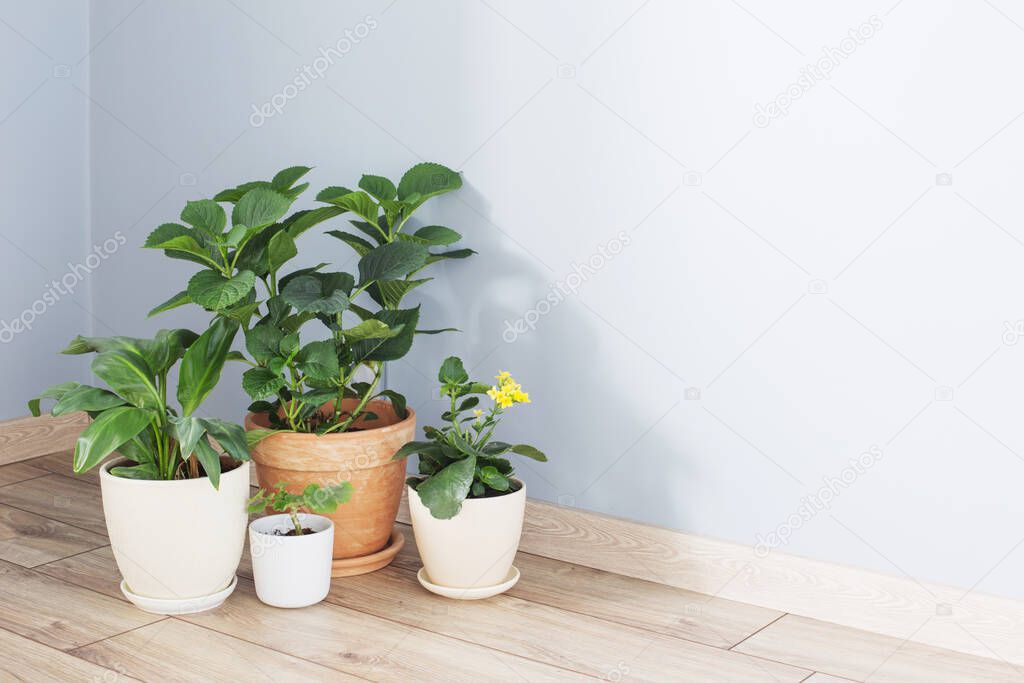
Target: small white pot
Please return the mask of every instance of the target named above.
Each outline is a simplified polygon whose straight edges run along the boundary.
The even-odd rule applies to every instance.
[[[272,606],[286,608],[297,608],[316,604],[326,597],[330,589],[334,534],[334,523],[324,516],[298,513],[301,526],[311,529],[314,533],[297,536],[276,535],[275,531],[286,532],[294,527],[288,514],[273,515],[254,520],[249,526],[250,549],[256,592],[261,601]]]
[[[126,596],[141,608],[165,614],[182,614],[216,607],[229,595],[243,550],[247,517],[246,503],[249,496],[249,462],[221,475],[219,489],[213,488],[207,478],[180,480],[135,480],[110,475],[110,467],[124,463],[113,461],[102,465],[100,472],[101,494],[107,530],[114,557],[124,580],[122,589]]]
[[[416,543],[430,582],[444,587],[465,589],[494,587],[507,581],[520,540],[525,510],[526,494],[524,485],[516,492],[497,497],[465,500],[459,513],[449,520],[435,519],[413,489],[408,488],[408,499]]]

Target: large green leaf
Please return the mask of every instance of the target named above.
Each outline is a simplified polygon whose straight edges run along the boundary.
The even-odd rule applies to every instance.
[[[211,483],[215,489],[219,489],[219,482],[221,471],[221,467],[219,455],[209,442],[205,436],[196,443],[195,455],[209,478]]]
[[[178,442],[182,460],[188,459],[193,454],[200,439],[206,431],[206,427],[200,419],[190,415],[178,417],[172,417],[171,421],[173,425],[174,435]]]
[[[205,239],[202,234],[197,231],[178,224],[169,223],[158,226],[148,237],[143,247],[148,248],[164,249],[171,257],[174,252],[180,252],[191,257],[188,260],[194,260],[201,263],[208,264],[216,262],[211,253],[205,245]]]
[[[92,371],[119,395],[132,405],[140,408],[163,409],[161,394],[157,389],[155,373],[142,356],[123,349],[102,352],[96,356],[91,365]]]
[[[188,201],[179,218],[214,239],[221,235],[226,225],[226,215],[224,209],[215,201],[208,199],[194,201]]]
[[[360,282],[364,284],[371,281],[396,279],[404,277],[424,266],[430,255],[428,250],[424,245],[403,241],[396,241],[375,248],[360,259],[358,266]]]
[[[416,490],[422,502],[430,511],[433,517],[440,519],[450,519],[459,512],[473,482],[476,464],[476,456],[469,456],[450,464],[418,485]]]
[[[349,306],[348,289],[344,286],[349,283],[343,278],[335,277],[327,277],[319,272],[301,276],[289,281],[282,292],[282,298],[299,312],[321,313],[331,315],[344,311]]]
[[[371,285],[367,290],[373,300],[382,307],[392,309],[397,308],[406,295],[415,288],[432,280],[434,278],[425,278],[414,280],[380,280]]]
[[[281,231],[274,235],[270,240],[267,249],[267,263],[269,272],[275,272],[286,262],[297,255],[297,248],[291,235],[285,231]]]
[[[398,198],[403,201],[408,199],[413,195],[420,195],[416,203],[420,203],[431,197],[455,190],[462,186],[462,180],[458,173],[440,164],[434,163],[421,163],[412,167],[403,175],[398,187]]]
[[[345,208],[334,206],[326,206],[311,210],[297,212],[290,217],[284,224],[288,233],[295,239],[312,227],[326,220],[345,213]]]
[[[439,370],[438,377],[439,382],[443,384],[463,384],[469,380],[469,376],[464,367],[462,360],[455,356],[450,356],[444,360]]]
[[[532,459],[537,461],[544,462],[548,460],[544,453],[532,446],[524,444],[514,444],[510,450],[515,453]]]
[[[371,319],[362,322],[351,328],[342,330],[342,333],[348,342],[353,342],[368,339],[384,339],[392,337],[400,333],[400,329],[393,330],[385,323],[379,320]]]
[[[335,343],[330,340],[312,342],[304,346],[299,353],[297,359],[300,370],[305,374],[317,380],[335,380],[339,378],[340,370]]]
[[[247,370],[243,375],[242,382],[243,388],[252,399],[258,400],[276,396],[277,392],[286,386],[280,375],[263,366]]]
[[[187,416],[193,413],[214,388],[219,380],[222,369],[239,325],[235,319],[217,318],[205,332],[188,348],[183,357],[180,369],[177,394],[182,410],[183,415]]]
[[[152,462],[146,462],[133,466],[124,466],[112,467],[109,471],[114,476],[122,478],[140,480],[158,480],[161,478],[159,474],[159,469],[156,463]]]
[[[162,303],[150,310],[146,317],[151,317],[159,313],[192,303],[187,291],[181,291]]]
[[[232,212],[232,225],[242,224],[253,230],[271,225],[280,219],[288,210],[293,201],[279,192],[265,187],[260,187],[248,191],[239,199]]]
[[[374,245],[359,236],[339,230],[333,230],[325,233],[341,240],[347,244],[361,257],[365,255],[374,249]]]
[[[152,411],[134,407],[122,406],[112,408],[99,414],[93,422],[85,428],[76,441],[73,462],[74,472],[79,473],[89,470],[122,445],[137,435],[155,419],[155,415]]]
[[[385,177],[373,175],[363,175],[360,180],[358,186],[380,201],[391,200],[397,196],[397,190],[393,183]]]
[[[277,173],[270,182],[271,187],[275,190],[282,191],[290,189],[296,182],[310,171],[312,167],[300,166],[294,166],[282,170]]]
[[[187,293],[191,300],[207,309],[215,311],[221,310],[239,302],[243,299],[253,290],[255,282],[255,275],[252,271],[244,270],[229,279],[217,272],[210,270],[205,270],[197,273],[189,280]]]
[[[356,214],[374,226],[378,226],[378,205],[366,192],[356,191],[330,200],[330,203]]]
[[[259,188],[271,189],[271,184],[267,181],[252,181],[243,183],[234,188],[225,189],[213,197],[214,201],[236,203],[242,199],[248,191]]]
[[[435,225],[421,227],[413,233],[414,237],[424,240],[427,243],[434,246],[442,246],[454,243],[460,240],[463,235],[447,227]]]
[[[284,335],[282,331],[270,323],[260,323],[245,332],[246,348],[255,361],[261,364],[265,364],[271,359],[277,356],[279,352],[279,346]]]
[[[237,461],[246,461],[250,459],[249,449],[246,440],[245,430],[239,425],[212,418],[202,420],[209,435],[215,439],[221,447]]]
[[[398,360],[407,354],[412,345],[419,314],[419,307],[411,309],[395,310],[384,310],[378,312],[371,317],[389,326],[392,330],[401,328],[399,334],[387,339],[371,339],[358,342],[351,345],[351,354],[353,359],[359,363],[367,360],[384,361]]]
[[[153,340],[144,345],[143,350],[151,369],[158,374],[166,372],[182,357],[188,347],[198,339],[199,335],[188,329],[159,330]]]
[[[81,411],[102,411],[113,407],[125,405],[125,401],[120,396],[103,389],[86,385],[79,385],[63,394],[57,401],[51,412],[55,416]]]
[[[28,401],[28,405],[31,415],[37,417],[41,415],[40,404],[42,399],[55,399],[59,401],[63,396],[81,385],[77,382],[69,381],[49,387],[38,396],[33,398]]]

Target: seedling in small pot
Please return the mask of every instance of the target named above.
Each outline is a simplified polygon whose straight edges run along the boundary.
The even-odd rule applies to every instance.
[[[257,514],[269,507],[278,512],[286,512],[290,517],[293,528],[283,533],[275,530],[275,535],[298,536],[316,532],[302,524],[299,518],[300,511],[305,510],[318,514],[333,514],[339,505],[348,502],[351,496],[352,486],[349,482],[325,487],[310,483],[300,494],[289,493],[286,489],[287,483],[278,483],[275,490],[271,492],[261,488],[248,502],[249,514]]]

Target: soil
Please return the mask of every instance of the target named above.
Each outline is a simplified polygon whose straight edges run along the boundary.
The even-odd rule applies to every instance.
[[[286,532],[281,533],[281,530],[275,530],[274,535],[279,536],[298,536],[298,535],[293,527]],[[302,530],[302,535],[306,535],[313,534],[318,532],[313,530],[309,528],[303,527]]]

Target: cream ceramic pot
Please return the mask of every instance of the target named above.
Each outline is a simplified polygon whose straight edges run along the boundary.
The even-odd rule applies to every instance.
[[[526,496],[524,485],[517,492],[497,497],[465,500],[459,513],[449,520],[435,519],[413,489],[408,488],[409,506],[417,547],[430,581],[441,586],[456,588],[481,588],[499,585],[507,579],[519,545],[524,517]]]
[[[261,601],[274,607],[289,608],[305,607],[323,601],[330,589],[334,532],[334,523],[325,516],[298,513],[300,524],[314,532],[296,536],[278,535],[294,528],[289,514],[273,515],[254,520],[249,527],[250,551],[256,592]]]
[[[242,553],[248,519],[246,505],[249,494],[249,462],[244,463],[221,475],[219,490],[213,488],[207,478],[183,480],[136,480],[112,476],[108,470],[119,462],[103,464],[100,473],[103,508],[112,551],[126,585],[125,594],[166,601],[166,612],[173,613],[211,607],[201,599],[223,592],[233,581]]]

